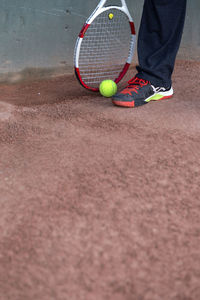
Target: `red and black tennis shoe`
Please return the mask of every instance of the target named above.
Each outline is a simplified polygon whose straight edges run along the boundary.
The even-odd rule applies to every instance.
[[[171,98],[173,94],[173,88],[171,87],[167,89],[163,87],[154,87],[149,81],[135,77],[128,82],[128,86],[120,92],[114,95],[112,99],[113,104],[118,106],[125,107],[137,107],[146,104],[152,100],[156,100],[155,101]]]

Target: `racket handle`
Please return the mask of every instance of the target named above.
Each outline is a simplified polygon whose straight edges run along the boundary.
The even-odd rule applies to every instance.
[[[127,9],[127,5],[125,0],[121,0],[122,6],[122,7],[126,7]]]
[[[102,8],[105,4],[107,1],[108,0],[101,0],[98,5],[97,8]]]

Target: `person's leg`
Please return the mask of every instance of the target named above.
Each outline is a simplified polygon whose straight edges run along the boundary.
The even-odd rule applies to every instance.
[[[186,0],[145,0],[143,13],[140,28],[138,40],[138,48],[139,66],[137,67],[138,73],[135,77],[128,82],[128,85],[125,89],[113,96],[112,104],[125,107],[135,107],[143,105],[153,100],[160,100],[170,98],[172,97],[173,93],[171,78],[173,72],[175,60],[180,44],[183,30],[186,8]]]
[[[174,67],[175,59],[179,48],[183,30],[186,10],[186,0],[145,0],[138,39],[138,51],[139,65],[137,68],[138,72],[137,77],[148,80],[153,85],[156,87],[163,87],[167,88],[171,86],[171,78]]]

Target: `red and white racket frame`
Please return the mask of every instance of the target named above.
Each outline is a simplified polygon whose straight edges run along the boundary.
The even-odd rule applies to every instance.
[[[91,24],[97,16],[106,11],[112,9],[118,9],[125,13],[129,19],[131,36],[131,40],[130,44],[129,55],[123,69],[119,75],[115,80],[116,84],[120,82],[127,72],[133,59],[134,53],[135,44],[136,36],[135,26],[132,18],[130,14],[125,0],[121,0],[122,6],[112,6],[104,7],[104,6],[107,1],[108,0],[101,0],[96,8],[89,18],[87,20],[80,32],[79,36],[76,43],[74,54],[74,61],[75,73],[78,80],[83,87],[89,90],[97,92],[99,91],[99,88],[93,88],[86,85],[82,80],[79,68],[79,56],[82,42],[87,31]]]

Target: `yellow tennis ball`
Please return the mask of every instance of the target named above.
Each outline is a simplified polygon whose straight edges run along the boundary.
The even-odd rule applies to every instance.
[[[111,12],[109,15],[109,19],[112,20],[114,16]]]
[[[103,81],[102,81],[99,87],[99,90],[102,96],[107,97],[112,97],[115,93],[116,95],[117,89],[117,85],[114,81],[110,80],[105,80]]]

